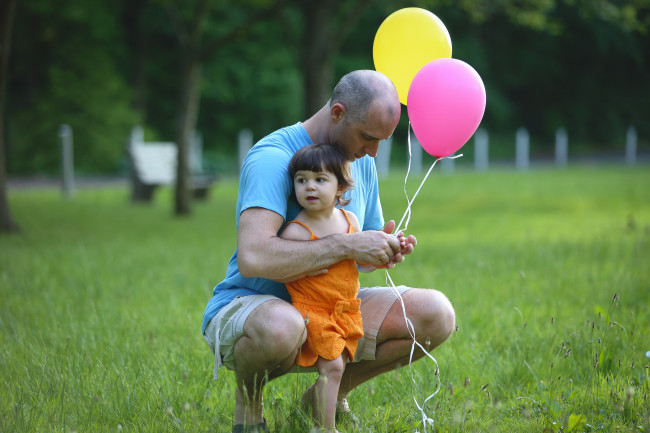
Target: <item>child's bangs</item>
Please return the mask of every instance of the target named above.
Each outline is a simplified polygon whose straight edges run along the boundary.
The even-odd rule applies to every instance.
[[[292,174],[294,177],[296,172],[301,170],[315,172],[331,172],[336,174],[340,173],[340,169],[341,165],[346,163],[346,158],[344,154],[336,150],[332,147],[325,147],[315,148],[308,152],[301,152],[295,155],[293,166],[294,171]]]

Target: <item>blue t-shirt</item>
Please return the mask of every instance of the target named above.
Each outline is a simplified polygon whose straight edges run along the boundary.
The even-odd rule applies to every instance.
[[[236,214],[236,225],[238,229],[240,215],[246,209],[258,207],[274,211],[283,217],[285,222],[294,219],[300,210],[299,205],[290,199],[293,182],[288,173],[288,165],[294,153],[302,147],[313,143],[303,126],[299,123],[274,132],[260,140],[247,154],[241,169]],[[351,200],[344,208],[354,213],[358,218],[362,230],[380,230],[384,223],[378,191],[376,167],[373,158],[366,156],[351,163],[351,173],[354,180],[354,187],[344,195]],[[208,303],[203,316],[202,333],[218,311],[238,296],[261,294],[270,294],[290,302],[290,297],[284,284],[261,278],[244,278],[239,271],[237,260],[237,249],[229,261],[225,279],[214,288],[212,297]]]

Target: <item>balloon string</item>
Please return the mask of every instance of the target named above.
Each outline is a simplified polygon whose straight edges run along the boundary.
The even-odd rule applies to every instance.
[[[404,181],[404,192],[406,197],[407,203],[410,201],[407,190],[407,181],[410,173],[411,167],[412,158],[411,137],[411,124],[409,119],[408,128],[407,140],[408,154],[409,154],[407,170],[406,175]],[[410,220],[411,213],[410,208],[411,207],[407,207],[407,211],[405,213],[405,217],[408,213],[408,216],[405,224],[407,227]],[[402,216],[402,220],[405,218]],[[395,233],[399,233],[396,230]],[[402,221],[400,221],[400,226],[401,224]]]
[[[420,404],[414,394],[413,398],[415,403],[422,416],[422,423],[425,433],[429,424],[433,425],[434,421],[426,414],[425,409],[427,402],[438,394],[441,388],[441,383],[438,362],[416,339],[414,326],[406,313],[405,305],[402,297],[389,274],[388,270],[385,271],[387,283],[390,283],[390,287],[400,302],[406,326],[409,333],[413,341],[409,357],[409,368],[413,384],[417,387],[417,383],[414,376],[412,368],[413,355],[415,350],[416,344],[423,352],[423,353],[433,361],[436,367],[435,374],[438,380],[438,388]],[[404,182],[404,191],[408,205],[394,233],[396,236],[402,229],[402,223],[406,220],[403,230],[406,230],[411,216],[411,208],[413,203],[431,172],[437,163],[444,159],[455,159],[463,156],[462,154],[438,158],[433,163],[429,169],[413,197],[410,200],[408,194],[406,187],[411,168],[412,152],[411,153],[410,122],[409,120],[408,137],[407,141],[409,156],[407,171]]]
[[[435,374],[438,380],[438,385],[435,391],[424,400],[421,405],[414,394],[413,398],[415,403],[422,416],[422,423],[424,427],[424,432],[426,433],[427,425],[434,423],[433,419],[428,416],[425,411],[425,408],[428,401],[438,394],[442,386],[439,371],[438,363],[434,356],[429,353],[416,339],[415,330],[414,326],[411,321],[407,316],[404,302],[400,293],[389,274],[388,270],[386,270],[386,279],[394,293],[396,295],[400,302],[407,329],[413,341],[409,357],[409,370],[411,374],[411,379],[415,387],[418,387],[413,373],[412,366],[413,357],[416,345],[423,351],[423,353],[433,361],[436,367]]]
[[[456,155],[438,158],[435,160],[427,172],[420,185],[417,190],[412,199],[409,200],[408,195],[406,192],[406,178],[404,188],[408,204],[405,212],[396,228],[395,233],[399,233],[400,230],[405,230],[407,229],[410,218],[412,204],[419,193],[428,177],[435,166],[438,162],[444,159],[455,159],[463,156],[463,154],[458,154],[460,155]],[[410,169],[410,136],[409,138],[409,171]],[[408,218],[403,229],[402,224],[407,216],[408,214]],[[408,171],[407,173],[407,179],[408,177]]]

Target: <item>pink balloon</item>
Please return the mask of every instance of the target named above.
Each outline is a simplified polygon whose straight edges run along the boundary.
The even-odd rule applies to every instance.
[[[407,110],[413,130],[422,147],[430,154],[438,158],[452,155],[468,141],[477,129],[482,119],[486,104],[486,94],[484,85],[478,73],[468,64],[460,60],[449,58],[441,58],[428,63],[418,71],[412,82],[408,93]]]

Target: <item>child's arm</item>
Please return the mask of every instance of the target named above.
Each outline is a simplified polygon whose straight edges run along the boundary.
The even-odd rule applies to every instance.
[[[310,241],[311,233],[306,228],[299,224],[294,223],[290,224],[287,224],[278,237],[289,240],[302,241]],[[292,281],[302,278],[306,276],[314,276],[324,274],[328,272],[328,268],[324,268],[315,271],[300,275],[297,275]]]
[[[280,234],[279,237],[284,239],[301,241],[302,240],[310,240],[310,234],[308,230],[304,227],[299,224],[293,223],[291,224],[287,224]]]

